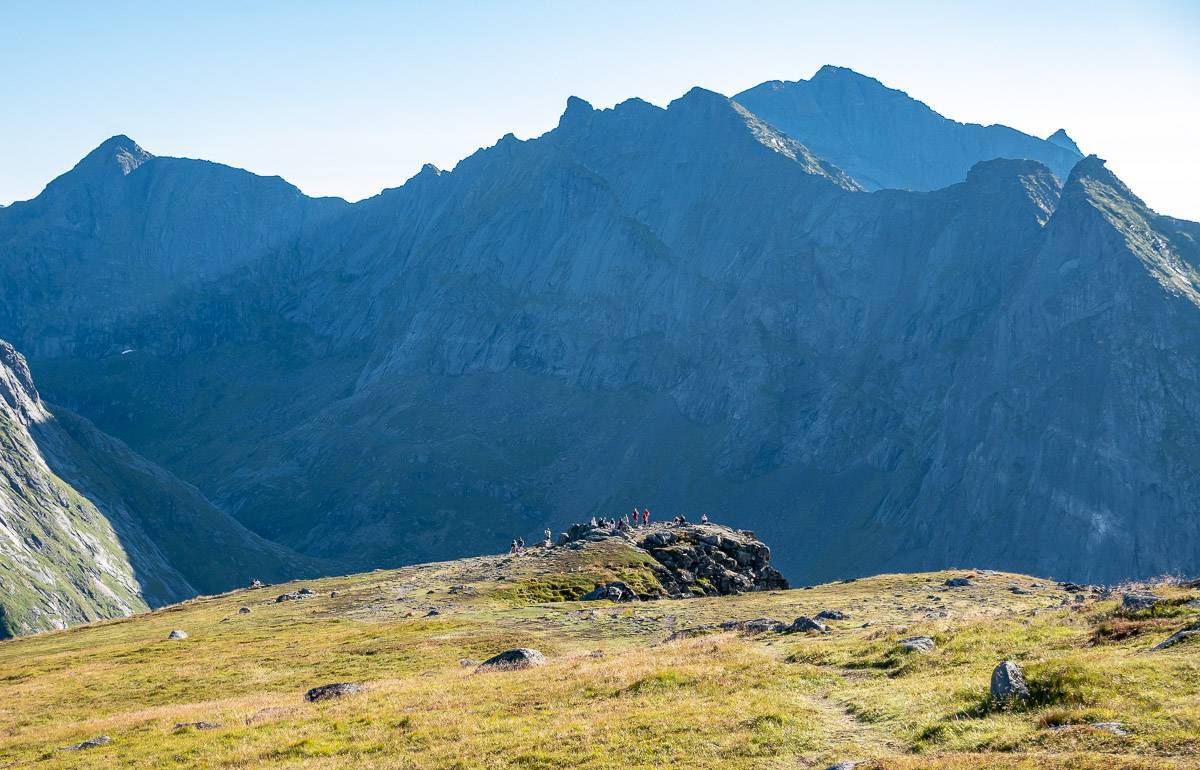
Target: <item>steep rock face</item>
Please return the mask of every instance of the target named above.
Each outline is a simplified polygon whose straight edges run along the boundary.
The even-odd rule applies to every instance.
[[[7,343],[0,340],[0,472],[5,482],[0,494],[0,636],[14,635],[122,615],[197,595],[227,589],[259,574],[274,579],[317,570],[322,565],[262,540],[210,505],[197,491],[129,450],[124,444],[97,431],[89,422],[64,410],[50,408],[42,401],[23,358]]]
[[[1045,139],[1046,141],[1064,148],[1082,157],[1083,153],[1073,139],[1066,133],[1065,129],[1059,129]]]
[[[804,144],[819,156],[833,162],[869,191],[882,188],[933,190],[962,181],[973,164],[999,157],[1039,160],[1063,180],[1082,155],[1071,139],[1061,130],[1045,141],[1001,125],[964,124],[945,118],[920,101],[851,70],[826,65],[808,81],[770,81],[735,95],[734,99],[773,126]]]
[[[724,97],[697,89],[663,109],[635,100],[599,112],[573,99],[556,130],[525,143],[509,136],[445,173],[429,166],[405,185],[301,228],[291,248],[240,253],[241,267],[217,278],[191,280],[126,318],[71,317],[71,350],[48,350],[34,362],[43,388],[186,479],[257,532],[306,552],[372,565],[478,553],[559,524],[571,513],[619,510],[641,500],[664,512],[726,512],[782,547],[777,565],[796,579],[813,580],[897,569],[969,563],[1099,581],[1187,568],[1197,555],[1197,421],[1184,393],[1197,388],[1196,225],[1154,215],[1095,160],[1084,161],[1066,183],[1036,160],[991,160],[963,170],[960,182],[932,192],[862,191],[835,166]],[[125,356],[99,353],[135,336],[138,349]],[[157,158],[119,178],[132,184]],[[236,261],[224,250],[212,262]]]
[[[64,628],[70,623],[120,615],[146,609],[147,604],[125,552],[110,523],[85,496],[80,495],[51,471],[30,431],[38,424],[52,419],[41,402],[23,359],[6,343],[0,341],[0,475],[5,483],[0,488],[0,638],[51,628]],[[182,592],[187,588],[175,574],[165,582]]]

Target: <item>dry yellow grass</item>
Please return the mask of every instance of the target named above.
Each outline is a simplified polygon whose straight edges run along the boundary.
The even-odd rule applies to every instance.
[[[1114,600],[1061,605],[1068,595],[1052,586],[1018,596],[1008,585],[1032,586],[1033,578],[982,574],[971,589],[946,589],[941,583],[950,573],[895,575],[783,592],[629,605],[569,602],[525,604],[569,581],[583,583],[640,570],[641,556],[608,542],[578,552],[555,548],[548,556],[492,557],[308,582],[318,597],[275,605],[272,597],[299,584],[201,599],[138,617],[0,643],[0,766],[58,767],[549,768],[822,768],[837,760],[860,759],[885,768],[1194,768],[1200,745],[1200,664],[1194,642],[1151,655],[1145,651],[1162,637],[1162,624],[1097,644],[1096,629],[1115,608]],[[786,620],[830,607],[850,613],[827,637],[721,634],[665,643],[670,631],[728,619],[768,616]],[[1019,659],[1053,701],[1013,712],[981,710],[991,669],[1001,658]],[[516,645],[535,647],[550,657],[546,667],[482,674],[459,659],[479,660]],[[334,702],[306,704],[305,689],[334,681],[364,682],[369,691]],[[939,641],[932,654],[902,654],[895,641],[920,632]],[[60,749],[101,734],[113,738],[108,746],[72,753]],[[1103,721],[1123,721],[1130,733],[1121,737],[1088,725]],[[174,729],[175,724],[203,721],[220,724],[215,730]],[[1182,625],[1200,614],[1183,604],[1172,621]],[[185,642],[165,641],[174,627],[191,634]],[[1184,599],[1188,590],[1162,587],[1159,592]]]

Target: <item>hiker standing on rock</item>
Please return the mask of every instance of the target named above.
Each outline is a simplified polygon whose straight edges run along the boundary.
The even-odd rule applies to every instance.
[[[518,541],[514,540],[511,542],[509,554],[517,554],[517,542]]]
[[[708,524],[709,522],[709,518],[705,512],[701,517],[700,519],[700,523],[703,524]]]
[[[650,520],[650,509],[647,508],[643,510],[643,526],[649,526]]]

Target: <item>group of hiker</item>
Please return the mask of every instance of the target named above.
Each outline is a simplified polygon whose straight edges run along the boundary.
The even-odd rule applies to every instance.
[[[599,519],[593,516],[590,523],[594,527],[612,527],[623,530],[650,526],[651,510],[647,508],[640,510],[635,506],[631,517],[629,513],[618,519],[603,517]],[[688,524],[686,517],[681,514],[672,518],[672,523],[678,525]],[[706,513],[700,516],[700,524],[709,524],[709,518]]]
[[[593,529],[604,529],[623,532],[635,529],[649,527],[651,520],[651,512],[649,508],[640,509],[636,506],[631,514],[625,514],[620,517],[592,516],[587,524]],[[524,553],[526,546],[524,539],[520,537],[511,541],[509,555],[515,555]],[[542,545],[547,548],[552,545],[552,531],[546,528]],[[684,515],[680,514],[672,518],[671,523],[675,525],[685,525],[689,522]],[[703,524],[709,524],[709,518],[706,513],[701,515],[699,522]]]

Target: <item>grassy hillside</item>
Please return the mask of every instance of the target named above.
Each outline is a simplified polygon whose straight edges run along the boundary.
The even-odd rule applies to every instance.
[[[1194,768],[1200,747],[1200,658],[1196,640],[1153,653],[1151,646],[1200,617],[1194,589],[1163,585],[1153,589],[1168,600],[1147,611],[1122,613],[1119,598],[1076,593],[1020,575],[975,572],[972,587],[948,588],[943,581],[965,572],[893,575],[787,591],[629,604],[569,601],[602,579],[652,580],[645,554],[612,541],[511,556],[486,557],[279,586],[200,599],[130,618],[0,643],[0,766],[54,767],[557,768],[823,768],[837,761],[867,760],[866,768]],[[787,621],[829,608],[850,614],[824,635],[715,633],[666,642],[672,632],[727,620],[768,616]],[[1004,658],[1024,665],[1036,702],[1027,708],[994,709],[986,699],[991,669]],[[479,673],[475,663],[519,645],[536,648],[548,656],[548,665],[531,670]],[[338,681],[362,682],[368,691],[327,703],[307,703],[302,695],[311,687]],[[903,652],[898,639],[929,634],[938,646],[929,653]],[[305,585],[314,597],[276,603],[275,596]],[[103,735],[112,742],[76,752],[61,749]],[[1089,725],[1120,721],[1124,736]],[[186,641],[167,641],[173,628],[188,632]],[[175,727],[199,721],[216,727]]]

